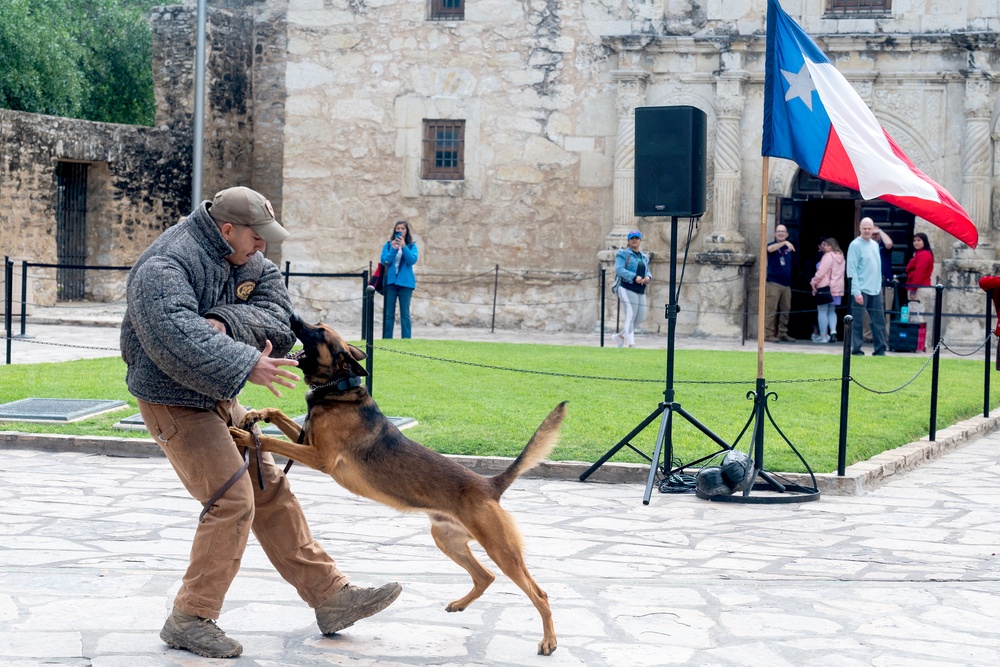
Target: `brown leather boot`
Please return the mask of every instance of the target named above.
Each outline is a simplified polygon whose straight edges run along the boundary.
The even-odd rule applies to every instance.
[[[385,609],[398,597],[402,590],[398,583],[393,582],[378,588],[361,588],[348,584],[341,588],[325,603],[316,609],[317,624],[323,634],[330,635],[350,626],[357,621],[371,616]]]
[[[187,614],[174,607],[163,628],[160,633],[160,639],[173,648],[188,650],[197,655],[210,658],[227,658],[239,656],[244,648],[240,643],[226,636],[213,620]]]

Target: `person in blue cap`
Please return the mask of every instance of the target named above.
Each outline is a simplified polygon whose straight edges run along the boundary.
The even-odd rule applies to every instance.
[[[628,233],[628,247],[617,250],[615,257],[616,286],[614,291],[625,308],[625,313],[622,331],[614,334],[612,338],[617,347],[634,347],[634,334],[636,327],[644,321],[647,312],[646,297],[646,288],[651,279],[648,254],[641,252],[640,247],[643,237],[640,231],[633,230]]]

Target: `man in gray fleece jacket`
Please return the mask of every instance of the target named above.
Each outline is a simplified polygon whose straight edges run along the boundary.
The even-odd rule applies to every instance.
[[[275,569],[315,611],[322,633],[334,633],[389,606],[402,590],[395,582],[376,589],[351,586],[334,561],[312,537],[303,512],[284,475],[267,453],[261,474],[266,490],[259,489],[256,459],[252,455],[247,473],[236,476],[246,460],[229,435],[228,425],[240,425],[246,412],[236,398],[246,382],[263,385],[279,397],[278,385],[294,389],[295,374],[284,368],[298,363],[284,357],[296,340],[289,323],[293,310],[278,268],[261,254],[268,242],[279,242],[289,235],[274,217],[272,206],[261,194],[242,186],[223,190],[161,236],[144,251],[131,270],[127,285],[127,308],[120,335],[129,391],[136,397],[145,426],[166,455],[188,492],[206,507],[196,529],[188,567],[160,637],[166,644],[207,657],[236,657],[243,647],[215,625],[252,530]],[[232,479],[236,480],[212,504],[213,496]]]

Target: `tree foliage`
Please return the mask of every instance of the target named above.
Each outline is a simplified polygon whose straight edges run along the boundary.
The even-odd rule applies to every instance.
[[[152,34],[145,12],[161,2],[157,0],[0,0],[0,107],[16,110],[107,122],[152,125],[155,108],[152,78]]]

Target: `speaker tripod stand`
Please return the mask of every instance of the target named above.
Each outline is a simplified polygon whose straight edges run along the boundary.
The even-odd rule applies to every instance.
[[[733,449],[729,444],[690,414],[675,400],[674,379],[674,361],[676,322],[678,307],[676,302],[677,264],[677,216],[671,216],[669,287],[669,301],[666,307],[667,331],[667,357],[664,399],[650,414],[580,476],[580,481],[584,481],[613,456],[624,447],[628,447],[650,461],[650,469],[642,502],[648,506],[658,470],[665,479],[673,472],[670,468],[673,455],[673,417],[675,413],[690,423],[724,450]],[[632,440],[654,422],[659,416],[661,420],[652,456],[648,456],[631,444]],[[707,460],[710,456],[680,467],[676,470]],[[662,467],[660,462],[661,452],[663,457]]]
[[[674,371],[676,320],[679,309],[677,303],[677,216],[671,216],[669,287],[669,301],[666,307],[667,331],[667,357],[664,399],[650,414],[584,472],[578,479],[585,481],[622,448],[628,447],[651,462],[642,503],[648,506],[658,473],[665,481],[676,473],[714,458],[719,451],[672,468],[673,454],[673,419],[674,413],[687,421],[726,452],[735,448],[688,412],[675,400]],[[747,393],[755,399],[754,411],[737,440],[746,432],[750,424],[754,422],[754,465],[746,471],[742,495],[726,496],[713,496],[708,499],[762,503],[785,502],[799,502],[818,499],[818,491],[791,484],[780,484],[770,473],[763,469],[763,441],[765,416],[776,427],[766,408],[766,400],[774,393],[768,393],[763,378],[757,378],[757,391]],[[630,442],[657,419],[661,419],[653,453],[649,457]],[[750,496],[750,490],[770,490],[778,492],[779,496]],[[786,495],[791,492],[798,495]]]

